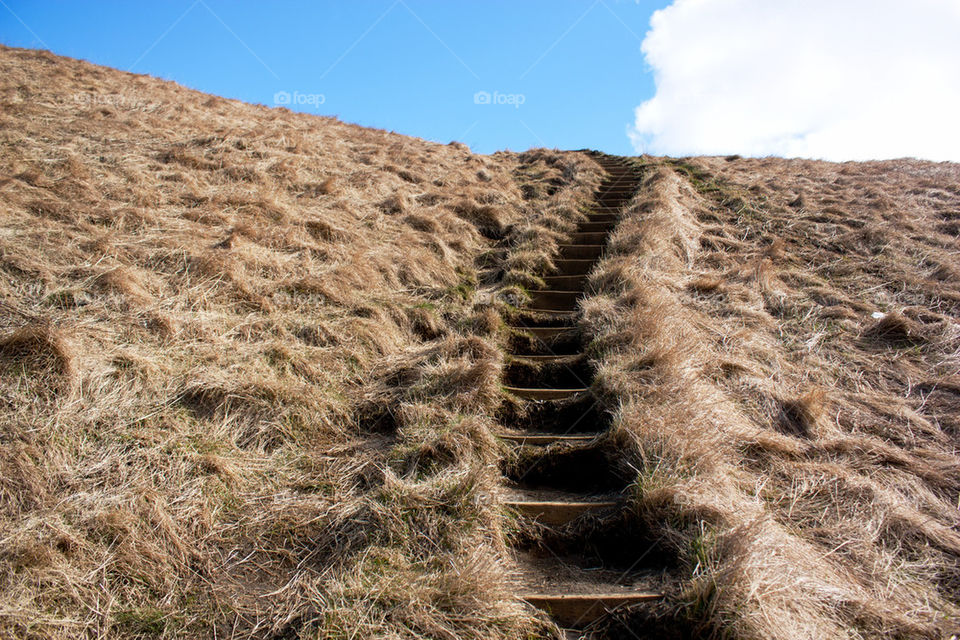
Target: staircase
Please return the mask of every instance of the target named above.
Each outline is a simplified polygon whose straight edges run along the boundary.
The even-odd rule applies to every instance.
[[[561,628],[582,629],[614,613],[661,599],[655,574],[642,559],[650,551],[639,547],[626,552],[609,542],[617,537],[604,530],[604,523],[615,522],[623,513],[625,488],[632,479],[618,468],[602,441],[609,419],[590,390],[593,377],[578,328],[579,300],[583,297],[588,274],[605,252],[608,236],[616,225],[622,209],[639,188],[640,172],[622,158],[593,154],[606,172],[588,218],[560,247],[555,272],[542,275],[547,288],[531,292],[531,299],[514,320],[510,357],[505,372],[505,391],[513,397],[515,410],[500,417],[501,437],[514,451],[503,466],[506,504],[522,521],[523,529],[535,532],[517,541],[514,551],[521,576],[523,601],[546,611]],[[633,547],[633,538],[620,532],[628,547]],[[635,544],[642,548],[640,535]]]

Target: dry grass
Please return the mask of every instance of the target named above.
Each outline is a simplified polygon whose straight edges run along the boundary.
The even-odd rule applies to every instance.
[[[494,499],[502,450],[490,433],[499,406],[504,321],[538,279],[599,180],[599,168],[584,155],[543,150],[477,157],[460,144],[440,145],[338,122],[199,94],[168,83],[35,52],[0,48],[0,598],[0,637],[253,637],[516,638],[549,634],[551,627],[512,597],[502,514]],[[646,184],[613,238],[613,252],[593,275],[584,321],[599,370],[598,389],[617,413],[611,449],[620,470],[637,469],[635,519],[679,558],[685,581],[672,613],[704,633],[736,638],[939,637],[957,629],[960,571],[958,434],[960,430],[960,262],[957,255],[960,168],[912,161],[855,164],[711,158],[680,161],[646,158]]]
[[[2,48],[0,57],[0,489],[0,637],[271,637],[281,634],[333,637],[522,637],[543,625],[507,591],[498,509],[485,496],[496,481],[489,464],[497,452],[487,417],[499,401],[499,297],[488,276],[517,258],[508,239],[531,212],[582,203],[598,177],[597,165],[583,157],[544,151],[478,157],[460,144],[441,145],[315,117],[203,95],[153,78],[112,71],[45,53]]]
[[[957,378],[960,361],[960,287],[956,220],[960,209],[960,167],[912,161],[839,165],[821,162],[709,158],[675,161],[645,158],[649,168],[644,189],[614,237],[615,252],[593,277],[599,294],[586,302],[586,325],[596,341],[602,387],[621,404],[615,427],[634,441],[632,455],[639,470],[636,507],[649,526],[673,546],[690,581],[676,613],[708,633],[739,638],[939,638],[957,631],[960,611],[960,481]]]

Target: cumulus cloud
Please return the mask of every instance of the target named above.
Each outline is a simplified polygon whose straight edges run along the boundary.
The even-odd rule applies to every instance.
[[[656,94],[637,108],[630,138],[638,152],[673,155],[718,154],[768,155],[857,160],[910,156],[938,160],[960,160],[960,0],[678,0],[654,14],[642,48],[655,77]]]

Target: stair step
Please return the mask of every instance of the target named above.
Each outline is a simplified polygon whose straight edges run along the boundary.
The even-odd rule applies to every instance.
[[[585,273],[578,275],[561,275],[545,276],[542,278],[549,289],[558,290],[583,290],[587,281],[587,277]]]
[[[586,357],[581,352],[567,355],[539,355],[510,357],[506,363],[503,372],[503,382],[508,385],[519,387],[579,388],[588,385],[594,373]]]
[[[543,355],[515,355],[510,357],[509,362],[514,363],[534,365],[545,365],[571,363],[584,358],[584,353],[580,353],[559,355],[555,354]]]
[[[617,223],[616,220],[602,221],[592,221],[578,223],[577,233],[602,233],[607,234],[615,228]]]
[[[507,440],[518,443],[521,445],[547,445],[559,443],[582,444],[588,443],[598,436],[598,434],[564,434],[542,433],[509,433],[506,432],[497,434],[501,439]]]
[[[519,512],[521,516],[549,526],[563,526],[590,512],[614,508],[619,504],[615,501],[533,501],[511,500],[502,503],[507,507]]]
[[[548,613],[562,627],[583,627],[601,618],[617,608],[663,599],[663,594],[648,592],[638,593],[614,593],[568,594],[558,595],[530,593],[521,595],[520,598],[531,605]]]
[[[619,223],[620,217],[617,213],[592,213],[589,220],[594,221],[598,224],[612,225],[613,228]]]
[[[603,253],[605,246],[601,244],[560,244],[559,249],[560,254],[565,259],[584,259],[599,258]]]
[[[579,331],[575,326],[559,327],[554,326],[542,327],[528,327],[519,323],[510,327],[512,335],[510,347],[513,353],[523,358],[528,357],[538,357],[537,354],[566,355],[579,355],[582,351],[579,338]]]
[[[530,300],[528,304],[529,308],[559,310],[569,310],[576,309],[579,298],[583,297],[583,292],[579,290],[536,290],[529,292]]]
[[[577,388],[567,388],[563,389],[515,387],[505,386],[504,389],[513,395],[528,400],[537,401],[560,400],[569,399],[589,391],[589,387]]]
[[[566,259],[563,258],[554,260],[557,271],[556,275],[567,276],[588,274],[596,264],[596,259],[590,258],[570,258]]]
[[[517,331],[529,334],[538,339],[545,340],[552,340],[566,333],[576,332],[576,329],[572,327],[530,327],[515,325],[511,325],[510,328]]]
[[[552,327],[562,327],[569,330],[574,327],[579,314],[579,310],[525,307],[520,310],[524,317],[525,322],[532,323],[548,323]]]
[[[601,245],[606,242],[609,234],[605,231],[593,232],[585,232],[580,231],[569,234],[569,242],[572,244],[582,244],[586,245],[597,244]]]

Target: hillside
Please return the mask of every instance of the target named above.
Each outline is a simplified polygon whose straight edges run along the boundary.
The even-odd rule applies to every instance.
[[[909,160],[846,164],[774,159],[624,157],[545,150],[477,156],[458,143],[443,145],[317,117],[205,95],[170,83],[35,51],[0,48],[0,634],[9,638],[139,637],[506,638],[559,637],[557,622],[596,637],[942,638],[960,629],[960,165]],[[539,599],[557,593],[603,588],[652,595],[603,615],[565,618]]]

